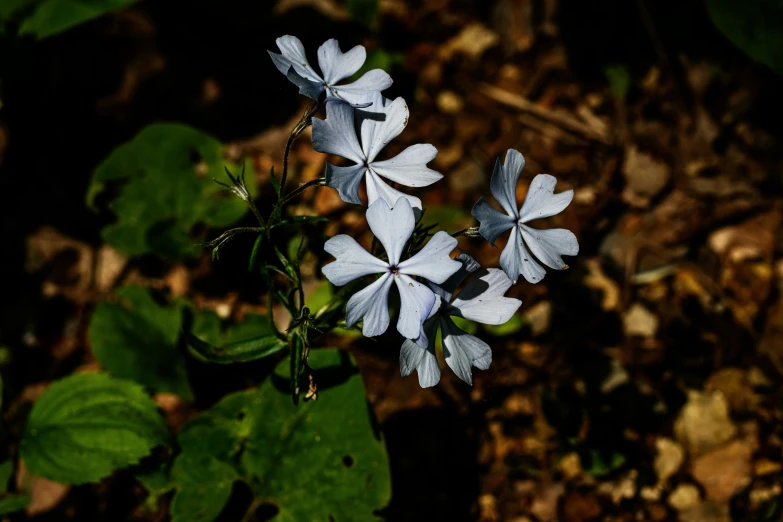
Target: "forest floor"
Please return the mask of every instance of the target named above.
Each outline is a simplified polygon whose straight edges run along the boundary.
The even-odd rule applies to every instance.
[[[12,413],[35,399],[48,381],[94,363],[85,332],[92,309],[119,284],[141,283],[232,319],[264,309],[258,278],[249,278],[243,269],[249,246],[240,240],[215,264],[207,253],[189,262],[129,259],[100,241],[101,220],[84,208],[84,188],[96,161],[147,123],[160,119],[183,119],[229,142],[229,157],[253,162],[261,192],[270,191],[269,168],[281,169],[283,146],[304,105],[260,51],[280,34],[297,34],[300,24],[317,28],[302,38],[310,48],[331,36],[363,43],[396,80],[387,96],[405,96],[411,112],[408,127],[387,149],[391,155],[414,143],[433,143],[440,152],[430,166],[446,175],[436,186],[415,191],[428,209],[424,219],[452,232],[475,224],[469,210],[481,195],[488,196],[492,164],[511,147],[526,157],[518,199],[536,173],[556,175],[559,190],[575,190],[572,206],[542,224],[574,231],[581,249],[565,272],[549,272],[541,284],[516,284],[507,295],[523,300],[519,319],[505,329],[482,332],[494,351],[489,371],[475,371],[472,388],[445,370],[439,387],[421,390],[415,376],[399,377],[398,338],[390,334],[375,340],[328,336],[314,342],[350,350],[358,361],[369,398],[385,434],[392,469],[394,497],[386,512],[389,520],[464,520],[529,522],[780,520],[783,504],[783,237],[781,80],[725,42],[699,7],[687,2],[692,27],[661,30],[660,21],[673,14],[675,2],[664,2],[650,14],[632,1],[606,18],[572,2],[499,0],[492,7],[456,1],[382,2],[377,31],[358,30],[331,1],[282,2],[263,24],[263,43],[224,28],[200,41],[212,25],[208,14],[184,14],[187,30],[173,28],[175,16],[145,3],[78,30],[110,41],[101,56],[109,65],[86,65],[72,55],[85,45],[78,34],[62,37],[63,50],[42,50],[42,72],[30,73],[15,89],[48,77],[51,81],[33,92],[51,94],[35,123],[11,118],[2,121],[0,152],[17,171],[28,161],[47,186],[39,189],[20,179],[3,188],[43,200],[42,212],[17,211],[18,271],[4,274],[4,286],[18,276],[25,290],[10,292],[15,309],[3,314],[19,323],[19,345],[6,333],[3,341],[23,368],[6,378],[6,406]],[[110,512],[138,520],[161,520],[131,507],[144,493],[121,473],[98,486],[63,487],[37,478],[30,514],[53,511],[78,520],[100,519]],[[330,217],[325,233],[369,234],[360,208],[342,204],[335,191],[324,188],[309,193],[293,211]],[[313,151],[307,134],[294,143],[291,186],[321,176],[328,157]],[[460,245],[486,267],[497,266],[503,239],[493,248],[481,239],[462,239]],[[170,395],[157,397],[176,429],[195,411]],[[330,258],[319,253],[305,269],[308,293],[320,287],[319,267]],[[92,79],[110,78],[83,88],[56,70],[62,62]],[[230,387],[232,372],[219,370],[215,389]],[[100,506],[124,495],[123,508]],[[87,129],[87,137],[68,137],[71,129]],[[73,178],[56,180],[61,170]]]

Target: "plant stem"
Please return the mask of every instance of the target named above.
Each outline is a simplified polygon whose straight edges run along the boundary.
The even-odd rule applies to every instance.
[[[266,229],[262,227],[239,227],[227,231],[222,234],[217,238],[201,245],[205,247],[213,247],[220,244],[224,241],[232,238],[233,236],[244,233],[263,233]]]
[[[283,169],[280,182],[280,194],[284,193],[288,170],[288,161],[291,148],[294,141],[312,122],[312,118],[319,106],[317,99],[312,106],[307,110],[292,131],[287,141],[283,161]]]
[[[281,207],[286,204],[295,197],[299,195],[307,189],[307,188],[315,186],[324,186],[326,182],[325,177],[320,177],[309,181],[301,185],[292,191],[284,197],[278,204]]]

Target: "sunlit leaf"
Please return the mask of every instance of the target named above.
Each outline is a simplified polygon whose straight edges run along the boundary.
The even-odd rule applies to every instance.
[[[133,139],[117,148],[95,170],[88,192],[88,204],[92,206],[98,195],[117,185],[120,191],[109,207],[117,217],[117,222],[103,229],[103,239],[128,255],[138,255],[151,252],[172,260],[196,253],[198,239],[192,236],[192,228],[199,223],[215,227],[225,227],[240,218],[247,210],[245,202],[225,191],[225,198],[215,194],[223,190],[212,178],[220,180],[225,176],[221,144],[213,138],[193,128],[181,124],[162,123],[147,126]],[[254,176],[248,176],[246,180],[251,191],[255,189]]]
[[[62,483],[78,484],[100,480],[116,469],[136,463],[156,446],[170,443],[168,428],[156,405],[139,385],[101,373],[74,375],[53,383],[33,405],[20,446],[21,458],[34,474]]]
[[[390,477],[384,445],[374,430],[361,379],[355,366],[346,353],[322,349],[311,352],[309,362],[320,385],[318,400],[292,405],[288,390],[288,362],[284,361],[275,369],[275,374],[257,389],[227,396],[210,410],[194,420],[180,434],[179,441],[182,452],[175,462],[177,490],[172,505],[173,521],[212,520],[224,506],[235,480],[240,479],[248,483],[259,501],[272,503],[280,509],[275,521],[330,520],[341,522],[377,520],[373,512],[385,506],[390,499]]]

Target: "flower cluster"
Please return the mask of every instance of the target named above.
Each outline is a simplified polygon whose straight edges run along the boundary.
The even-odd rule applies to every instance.
[[[276,39],[281,54],[269,52],[275,65],[307,97],[326,103],[326,119],[313,118],[312,142],[315,150],[341,157],[353,164],[344,166],[326,165],[325,184],[337,190],[343,202],[362,204],[359,187],[365,181],[368,226],[386,253],[379,258],[347,235],[337,235],[326,242],[323,249],[336,259],[323,267],[323,275],[338,287],[372,274],[378,278],[347,300],[345,326],[351,327],[362,321],[362,333],[370,338],[385,333],[391,321],[388,300],[393,283],[401,299],[396,330],[405,338],[400,353],[401,374],[406,377],[416,369],[421,387],[433,386],[440,380],[440,370],[435,353],[436,330],[441,329],[445,362],[465,383],[472,384],[471,367],[487,370],[493,358],[488,344],[458,328],[451,316],[495,326],[508,321],[521,305],[521,301],[503,296],[521,274],[530,284],[540,282],[546,274],[542,264],[554,269],[568,268],[561,256],[578,254],[578,243],[574,234],[565,229],[537,230],[527,225],[531,220],[553,216],[566,208],[573,198],[573,191],[554,193],[556,178],[542,173],[534,178],[521,207],[517,209],[516,188],[525,160],[517,150],[508,150],[504,164],[497,162],[490,182],[491,193],[506,213],[495,210],[483,197],[476,203],[471,214],[480,222],[477,232],[493,246],[499,235],[511,228],[511,235],[499,258],[502,269],[481,269],[475,259],[462,251],[455,260],[450,255],[457,248],[458,240],[442,230],[434,234],[424,246],[414,252],[411,239],[422,211],[422,201],[387,184],[384,179],[408,187],[429,186],[444,176],[426,166],[438,153],[431,144],[414,144],[393,158],[377,160],[384,147],[404,130],[410,117],[404,99],[389,100],[380,93],[393,83],[385,71],[371,70],[351,84],[335,85],[360,70],[367,55],[360,45],[343,54],[336,40],[328,40],[317,50],[320,75],[309,65],[302,42],[290,35]],[[468,283],[457,293],[458,286],[470,276]]]

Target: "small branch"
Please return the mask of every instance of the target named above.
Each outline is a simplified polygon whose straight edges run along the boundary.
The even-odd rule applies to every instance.
[[[312,122],[312,117],[318,109],[319,105],[318,101],[315,101],[313,105],[307,110],[292,131],[287,141],[283,161],[283,170],[281,176],[280,184],[281,194],[284,192],[287,179],[288,167],[288,162],[291,148],[295,140]]]
[[[232,229],[225,232],[215,239],[205,243],[201,243],[199,246],[205,247],[209,248],[217,246],[226,240],[233,238],[236,235],[246,233],[263,233],[265,230],[265,228],[259,227],[237,227],[239,228]]]
[[[286,204],[291,200],[302,193],[308,188],[315,186],[325,186],[326,182],[325,177],[320,177],[309,181],[301,185],[292,191],[283,198],[278,204],[281,207]]]

